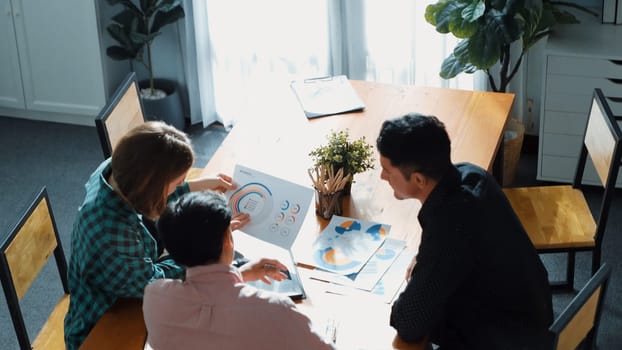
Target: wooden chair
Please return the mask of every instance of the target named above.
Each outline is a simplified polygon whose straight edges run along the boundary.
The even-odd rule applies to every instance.
[[[48,198],[45,186],[29,206],[17,224],[0,246],[0,278],[21,350],[40,349],[52,350],[57,349],[65,349],[64,336],[64,319],[69,303],[69,296],[67,280],[67,265]],[[33,343],[31,344],[25,325],[22,311],[19,303],[29,288],[49,259],[53,252],[64,291],[64,295],[60,299]]]
[[[566,280],[561,283],[551,283],[553,287],[573,288],[574,283],[575,255],[576,251],[592,251],[592,274],[600,266],[601,248],[611,202],[613,198],[620,163],[622,134],[615,118],[601,90],[595,89],[584,135],[584,139],[572,185],[523,187],[519,188],[505,188],[504,191],[512,206],[522,223],[535,247],[539,253],[553,253],[564,252],[568,254],[566,273]],[[600,182],[604,190],[602,202],[595,221],[581,188],[588,153],[594,165]]]
[[[573,299],[563,312],[559,315],[549,329],[554,335],[553,349],[559,350],[576,349],[583,342],[585,349],[594,349],[600,320],[601,313],[609,278],[611,274],[611,267],[604,263],[600,268],[588,282]]]
[[[110,102],[104,108],[96,118],[95,123],[103,153],[105,158],[109,158],[120,139],[131,129],[145,122],[144,111],[141,98],[140,99],[138,81],[135,73],[131,72],[126,77],[114,94]],[[202,172],[202,168],[191,168],[186,178],[191,179],[199,177]]]
[[[131,72],[126,77],[112,97],[111,101],[104,108],[96,118],[95,122],[103,153],[105,158],[109,158],[112,154],[112,152],[118,142],[127,131],[145,122],[142,101],[139,94],[139,87],[135,72]]]

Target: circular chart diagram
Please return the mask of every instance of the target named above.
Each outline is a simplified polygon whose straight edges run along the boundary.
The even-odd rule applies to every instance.
[[[387,233],[385,228],[384,228],[382,224],[377,224],[370,226],[366,231],[366,233],[370,235],[371,239],[375,240],[373,241],[378,241],[386,237]]]
[[[269,216],[272,211],[273,205],[273,197],[271,191],[265,185],[258,183],[248,183],[241,187],[232,194],[229,200],[229,204],[235,214],[240,213],[245,213],[250,215],[252,220],[262,220]]]
[[[314,258],[320,268],[324,268],[332,270],[341,271],[349,270],[361,264],[361,261],[355,260],[348,256],[340,246],[346,246],[348,241],[350,241],[350,234],[354,232],[360,232],[362,228],[360,222],[353,220],[347,220],[334,227],[334,232],[327,240],[329,246],[316,250]]]
[[[363,265],[374,255],[379,259],[384,260],[391,260],[396,254],[395,250],[388,248],[380,248],[388,234],[388,229],[385,225],[348,218],[342,221],[338,221],[333,224],[328,226],[314,244],[313,259],[317,267],[338,273],[345,274],[357,273]]]

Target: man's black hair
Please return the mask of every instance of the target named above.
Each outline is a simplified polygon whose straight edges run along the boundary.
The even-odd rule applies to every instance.
[[[390,160],[391,164],[399,168],[406,178],[410,179],[410,174],[415,171],[437,180],[441,178],[451,163],[450,152],[450,140],[444,125],[440,120],[433,116],[428,116],[415,113],[410,113],[397,118],[386,120],[382,125],[377,141],[377,148],[381,155]]]
[[[169,205],[159,219],[157,227],[165,247],[176,262],[187,267],[216,263],[221,257],[223,244],[227,229],[230,225],[232,213],[228,206],[225,198],[222,194],[210,191],[187,193]]]

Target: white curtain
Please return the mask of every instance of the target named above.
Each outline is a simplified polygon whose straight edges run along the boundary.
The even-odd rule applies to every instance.
[[[193,0],[188,30],[195,34],[185,36],[196,41],[187,46],[196,50],[188,53],[188,64],[196,66],[197,91],[190,91],[190,100],[193,113],[200,113],[200,118],[205,126],[217,121],[229,126],[258,110],[268,94],[287,89],[291,80],[330,75],[345,74],[350,78],[399,84],[408,84],[468,89],[481,88],[474,85],[473,75],[462,75],[449,81],[442,80],[438,74],[442,62],[458,42],[450,35],[440,35],[424,20],[425,7],[434,0],[370,0],[356,1],[334,0]]]

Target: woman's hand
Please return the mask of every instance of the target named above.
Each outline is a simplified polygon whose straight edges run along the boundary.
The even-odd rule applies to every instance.
[[[262,258],[260,260],[247,263],[240,267],[240,271],[243,277],[244,281],[251,281],[262,280],[264,283],[271,284],[271,280],[280,281],[287,278],[286,274],[281,271],[287,271],[287,267],[277,260],[273,259]]]
[[[231,230],[234,231],[241,228],[247,224],[250,220],[250,215],[246,213],[236,213],[238,214],[234,214],[231,220]]]
[[[233,179],[229,176],[224,174],[219,174],[215,177],[202,177],[197,179],[189,180],[188,183],[190,191],[201,191],[210,190],[217,191],[223,193],[234,189],[238,187],[233,183]]]

